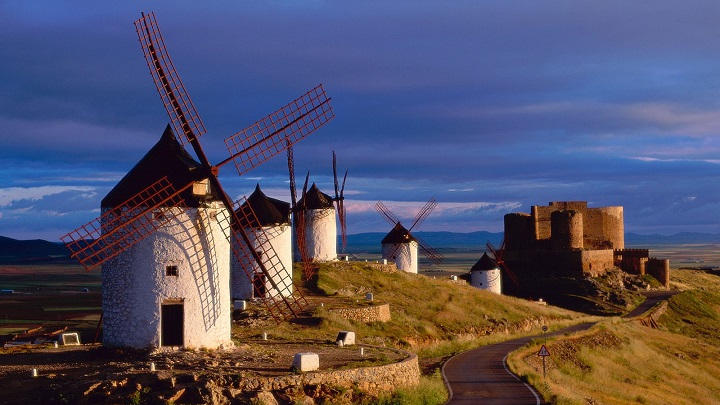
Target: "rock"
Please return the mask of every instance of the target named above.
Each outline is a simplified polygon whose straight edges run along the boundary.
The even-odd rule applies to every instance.
[[[271,392],[267,391],[259,391],[256,396],[251,399],[250,403],[253,405],[279,405],[277,401]]]
[[[307,396],[303,396],[295,401],[294,403],[298,405],[314,405],[316,404],[312,397]]]

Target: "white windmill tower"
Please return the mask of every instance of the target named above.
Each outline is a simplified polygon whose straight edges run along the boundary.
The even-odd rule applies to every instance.
[[[241,263],[234,258],[231,263],[231,291],[233,299],[251,299],[257,297],[274,297],[278,295],[290,296],[292,289],[276,290],[272,285],[292,285],[292,233],[290,217],[290,204],[280,200],[269,197],[263,193],[258,183],[253,193],[249,196],[244,204],[243,210],[251,209],[255,214],[262,232],[257,233],[258,238],[251,238],[251,246],[267,267],[278,270],[266,276],[252,258],[242,257],[247,262]],[[271,258],[264,252],[274,251],[282,266],[272,266],[268,262]],[[249,278],[245,272],[246,267],[255,269]],[[253,224],[244,223],[240,225],[250,233],[248,229]],[[272,278],[272,284],[266,277]]]
[[[295,226],[303,226],[304,230],[305,248],[308,259],[312,261],[332,261],[337,259],[337,235],[336,212],[333,198],[322,192],[314,182],[311,187],[307,190],[297,204],[298,209],[302,209],[304,213],[303,218],[304,224],[297,223]],[[297,253],[301,257],[299,245]]]
[[[399,270],[416,274],[418,273],[418,248],[434,264],[439,264],[444,258],[441,254],[424,242],[410,233],[410,232],[429,216],[430,212],[437,206],[436,200],[432,197],[416,216],[411,227],[406,229],[392,212],[381,202],[376,203],[375,208],[389,223],[393,225],[393,229],[386,235],[381,242],[383,259],[394,262]]]
[[[324,90],[319,86],[262,120],[225,140],[232,156],[215,165],[210,164],[198,140],[205,129],[167,53],[154,14],[150,12],[134,23],[152,76],[175,130],[166,129],[161,139],[102,201],[102,216],[60,238],[88,271],[102,265],[104,345],[141,348],[175,346],[219,348],[230,344],[230,253],[240,262],[254,264],[244,269],[248,276],[260,269],[276,291],[292,291],[292,285],[277,284],[270,275],[279,273],[282,265],[272,249],[264,252],[271,260],[263,260],[253,248],[252,241],[264,238],[259,221],[247,204],[232,202],[218,180],[219,168],[232,161],[242,175],[308,135],[334,117]],[[282,320],[299,315],[307,303],[298,291],[297,295],[281,294],[281,299],[266,299],[262,301],[275,319]],[[195,161],[174,136],[191,145],[198,161]],[[240,249],[231,251],[230,240]],[[246,229],[238,224],[251,224]]]
[[[221,287],[229,284],[229,266],[230,252],[228,239],[223,230],[228,228],[230,216],[217,192],[208,187],[208,179],[202,174],[201,165],[192,158],[180,144],[168,126],[159,141],[103,199],[101,205],[103,213],[112,215],[114,209],[121,207],[148,187],[164,178],[167,184],[193,184],[177,195],[177,204],[164,204],[152,211],[149,221],[164,224],[133,247],[106,261],[102,270],[103,343],[107,346],[152,347],[167,346],[206,347],[213,348],[231,345],[229,315],[229,291]],[[114,220],[105,219],[103,227]]]
[[[341,231],[341,244],[343,253],[347,245],[346,224],[346,212],[344,204],[344,190],[348,172],[346,170],[341,187],[338,180],[337,171],[336,155],[333,150],[333,169],[335,198],[321,192],[314,182],[309,191],[307,187],[309,172],[306,178],[302,193],[302,198],[296,202],[296,196],[292,147],[288,147],[288,165],[290,177],[290,187],[294,216],[293,224],[296,234],[296,256],[302,260],[305,278],[309,280],[317,269],[311,262],[316,261],[331,261],[337,259],[337,231],[336,216],[339,220]]]
[[[501,270],[497,263],[485,253],[484,253],[480,259],[473,265],[470,271],[470,281],[472,286],[481,289],[489,291],[498,294],[502,294],[502,275]]]

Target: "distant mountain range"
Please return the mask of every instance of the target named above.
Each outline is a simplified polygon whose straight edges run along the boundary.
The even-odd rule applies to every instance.
[[[502,242],[503,236],[502,232],[495,233],[482,231],[467,233],[439,232],[414,232],[413,235],[435,248],[440,250],[449,249],[474,249],[485,250],[485,245],[488,241],[497,248]],[[672,235],[661,235],[657,234],[649,235],[630,233],[625,233],[625,243],[627,247],[637,247],[659,245],[704,244],[720,244],[720,234],[696,233],[683,232]],[[353,251],[371,249],[371,251],[380,251],[380,242],[387,233],[362,233],[348,236],[348,251]]]
[[[60,243],[51,242],[43,240],[17,240],[10,238],[0,236],[0,263],[4,264],[62,262],[68,262],[71,260],[69,256],[69,250]]]
[[[0,236],[0,264],[41,263],[61,263],[74,262],[69,257],[69,251],[61,243],[51,242],[43,240],[18,240]],[[502,243],[503,232],[496,233],[481,231],[468,233],[438,232],[417,232],[413,234],[429,245],[439,250],[484,250],[487,241],[497,247]],[[649,247],[659,245],[705,244],[720,244],[720,234],[696,233],[683,232],[668,236],[655,234],[651,235],[644,235],[626,232],[625,241],[627,247]],[[348,246],[347,251],[351,253],[362,252],[380,252],[380,242],[387,233],[381,232],[348,235]]]

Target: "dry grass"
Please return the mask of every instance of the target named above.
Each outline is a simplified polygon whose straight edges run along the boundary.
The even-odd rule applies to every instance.
[[[382,272],[362,262],[336,262],[321,265],[318,279],[314,283],[304,284],[305,294],[313,304],[325,303],[323,307],[316,306],[313,311],[314,316],[303,324],[293,323],[276,324],[271,321],[251,327],[235,328],[234,335],[238,339],[267,332],[273,336],[288,339],[309,338],[334,340],[339,330],[351,330],[355,332],[360,343],[403,348],[417,353],[421,358],[446,356],[483,345],[505,340],[511,337],[542,333],[540,327],[545,323],[553,329],[585,321],[588,317],[582,314],[550,306],[541,306],[529,301],[481,291],[462,282],[454,282],[446,278],[436,278],[399,272]],[[328,310],[334,306],[367,305],[364,295],[372,291],[375,303],[389,303],[391,315],[389,323],[375,322],[367,324],[347,320]]]
[[[720,382],[716,377],[720,372],[720,353],[718,333],[720,326],[718,311],[720,307],[720,277],[700,271],[682,270],[673,272],[671,276],[676,286],[687,290],[671,298],[667,312],[657,320],[661,329],[651,329],[636,322],[614,319],[603,322],[584,334],[584,338],[565,338],[547,343],[552,356],[548,360],[547,379],[543,378],[537,355],[540,342],[513,353],[509,360],[512,369],[538,388],[550,403],[565,404],[611,403],[616,404],[720,404]],[[611,334],[620,344],[615,346],[601,339],[598,345],[589,344],[590,337]],[[577,347],[573,355],[563,357],[561,348],[569,344]]]

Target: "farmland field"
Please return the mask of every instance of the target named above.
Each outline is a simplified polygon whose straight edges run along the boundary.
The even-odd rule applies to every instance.
[[[0,290],[12,290],[13,292],[0,294],[0,341],[6,339],[8,334],[14,334],[43,325],[48,330],[64,328],[79,332],[83,342],[92,342],[100,316],[101,303],[100,270],[87,272],[79,265],[59,265],[0,265]],[[717,269],[720,265],[720,246],[716,244],[687,244],[679,245],[659,244],[647,246],[628,246],[628,248],[649,248],[651,257],[671,260],[671,268],[710,268]],[[463,248],[438,248],[445,258],[441,265],[432,265],[421,254],[419,268],[419,273],[431,277],[443,277],[451,274],[460,275],[467,272],[485,251],[475,247]],[[375,262],[382,260],[379,251],[353,249],[350,245],[347,252],[353,255],[352,260]]]
[[[6,340],[9,335],[40,327],[49,332],[67,327],[69,331],[80,332],[82,342],[92,342],[97,325],[100,318],[101,306],[100,271],[86,272],[81,266],[65,265],[0,265],[0,290],[6,290],[0,296],[0,341]]]

